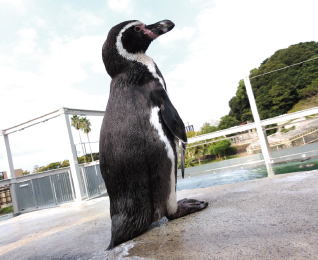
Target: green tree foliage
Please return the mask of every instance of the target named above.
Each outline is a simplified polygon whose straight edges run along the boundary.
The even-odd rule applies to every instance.
[[[90,149],[91,157],[92,161],[94,161],[93,157],[92,152],[91,146],[89,138],[89,133],[91,130],[91,124],[89,120],[85,117],[83,118],[81,118],[82,125],[82,129],[83,131],[87,136],[88,141]]]
[[[211,125],[208,123],[204,123],[202,127],[200,129],[200,133],[202,134],[206,134],[217,131],[218,129],[218,127],[216,126]]]
[[[188,139],[189,138],[194,137],[196,135],[195,131],[188,131],[186,134]]]
[[[194,166],[194,162],[193,164],[192,159],[188,158],[185,158],[185,168],[192,167]],[[178,165],[178,169],[181,169],[181,160],[179,160]]]
[[[51,163],[46,166],[43,166],[35,168],[34,169],[33,173],[36,173],[51,170],[67,167],[71,166],[70,165],[69,160],[64,160],[61,162],[55,162]],[[99,153],[93,153],[92,156],[93,156],[93,160],[99,160]],[[79,164],[84,163],[84,156],[80,157],[78,157]],[[87,162],[91,162],[92,160],[92,158],[90,156],[86,155],[86,158]]]
[[[199,164],[200,166],[201,164],[201,157],[205,157],[204,156],[208,151],[208,146],[204,144],[201,145],[197,146],[196,146],[192,148],[190,149],[192,149],[192,153],[197,160],[198,158]]]
[[[26,170],[25,171],[24,170],[22,174],[24,175],[26,175],[30,174],[30,171]]]
[[[223,159],[220,157],[224,157],[226,160],[226,154],[233,151],[233,149],[235,149],[232,145],[230,140],[226,139],[228,140],[223,140],[215,143],[215,144],[210,147],[210,153],[219,157],[220,161],[221,160]]]
[[[229,128],[235,126],[239,125],[240,123],[236,118],[232,116],[227,115],[222,117],[220,122],[218,126],[218,129],[221,130]]]
[[[253,121],[253,118],[249,103],[249,102],[245,86],[244,80],[240,80],[238,88],[236,92],[236,96],[232,98],[229,102],[229,105],[231,109],[229,115],[235,117],[239,122],[252,121]]]
[[[47,165],[48,166],[43,166],[36,168],[35,168],[33,172],[35,173],[39,173],[40,172],[52,170],[61,168],[62,167],[62,163],[60,162],[54,162]]]
[[[259,67],[250,71],[251,84],[261,119],[265,119],[287,113],[299,100],[307,98],[318,93],[317,87],[318,83],[316,81],[318,77],[318,59],[297,65],[292,67],[255,78],[252,77],[259,75],[310,59],[318,57],[318,42],[306,42],[292,45],[286,49],[282,49],[277,51],[270,57],[264,60]],[[252,121],[253,119],[245,88],[244,81],[240,80],[236,95],[229,101],[230,109],[229,116],[235,117],[240,123],[246,121]]]
[[[62,169],[64,167],[69,167],[70,165],[69,160],[64,160],[61,164]]]
[[[306,99],[316,95],[318,92],[318,78],[316,78],[311,84],[306,86],[305,88],[300,90],[299,93],[299,97],[302,99]]]
[[[85,154],[80,133],[80,129],[84,128],[83,127],[84,122],[82,118],[78,117],[77,115],[73,115],[71,119],[71,125],[77,130],[78,130],[80,141],[82,149],[83,155]],[[84,155],[84,160],[86,164],[86,159]]]
[[[296,88],[292,85],[288,83],[284,86],[279,85],[277,84],[272,87],[269,92],[273,106],[271,107],[271,111],[270,115],[271,117],[280,115],[285,113],[292,108],[295,103],[297,103],[298,99],[298,94]]]

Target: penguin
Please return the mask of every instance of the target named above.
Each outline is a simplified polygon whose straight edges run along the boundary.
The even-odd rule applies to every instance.
[[[207,202],[190,199],[184,199],[177,202],[176,193],[177,173],[179,154],[179,140],[181,144],[181,160],[182,174],[184,178],[184,153],[187,140],[184,123],[168,97],[165,81],[155,62],[150,57],[146,55],[146,51],[153,40],[173,29],[175,24],[167,19],[151,25],[147,25],[137,20],[131,20],[120,23],[111,29],[102,48],[102,57],[107,73],[111,76],[110,93],[100,133],[100,170],[106,186],[110,201],[111,231],[111,240],[107,250],[111,250],[116,246],[134,238],[146,231],[151,224],[166,216],[170,220],[204,209],[208,206]]]

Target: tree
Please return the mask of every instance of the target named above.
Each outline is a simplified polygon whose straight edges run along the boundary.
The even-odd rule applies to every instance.
[[[289,46],[288,48],[276,51],[273,55],[263,61],[259,68],[253,68],[250,72],[251,83],[257,106],[261,119],[265,119],[287,113],[292,107],[302,99],[305,99],[318,93],[317,87],[318,83],[314,83],[318,77],[318,59],[314,60],[294,66],[259,77],[254,77],[265,73],[273,71],[287,66],[318,57],[318,42],[311,42],[301,43]],[[237,89],[236,94],[229,102],[230,109],[229,116],[235,117],[240,123],[247,121],[252,121],[253,119],[246,91],[244,81],[241,80]]]
[[[245,86],[244,80],[240,80],[238,88],[236,92],[236,96],[232,98],[229,102],[229,105],[231,109],[229,113],[229,116],[233,116],[234,117],[240,122],[248,121],[252,121],[253,119],[249,102],[246,89]]]
[[[269,92],[269,94],[271,97],[273,106],[272,106],[268,109],[270,112],[270,116],[272,117],[280,115],[285,113],[292,108],[295,103],[297,103],[298,99],[298,94],[296,89],[295,86],[291,85],[292,84],[287,84],[283,86],[277,84],[273,86]]]
[[[201,134],[206,134],[217,131],[219,129],[215,126],[211,125],[208,123],[204,123],[202,127],[200,129]]]
[[[185,161],[185,168],[193,167],[194,165],[194,163],[193,163],[191,158],[187,158],[186,156]],[[181,160],[179,160],[178,165],[178,169],[181,169]]]
[[[316,78],[311,84],[306,86],[306,88],[300,90],[299,93],[300,98],[305,99],[309,98],[317,94],[318,92],[318,78]]]
[[[24,175],[26,175],[30,174],[30,171],[26,170],[25,171],[24,170],[22,174]]]
[[[190,149],[192,149],[192,153],[198,160],[200,166],[201,164],[201,157],[205,155],[207,153],[208,149],[208,148],[206,144],[204,144],[196,146]]]
[[[37,173],[50,170],[57,169],[61,168],[61,162],[54,162],[52,163],[51,163],[45,166],[37,167],[34,168],[33,173]]]
[[[196,131],[188,131],[186,134],[188,139],[189,138],[194,137],[196,133],[194,132]]]
[[[89,133],[91,130],[90,125],[91,127],[91,124],[89,120],[85,117],[80,119],[82,120],[82,126],[83,127],[82,129],[85,134],[87,134],[87,137],[90,149],[91,156],[92,162],[94,161],[92,153],[92,151],[89,138]]]
[[[69,167],[70,165],[69,160],[65,160],[61,163],[61,167]]]
[[[223,140],[215,143],[215,144],[210,147],[210,153],[219,157],[220,160],[222,160],[221,156],[222,157],[224,156],[226,160],[226,153],[227,153],[233,150],[233,148],[230,140],[226,139],[228,140]]]
[[[82,150],[84,157],[84,162],[86,163],[85,155],[83,146],[81,138],[80,132],[79,130],[83,128],[82,125],[83,124],[81,120],[81,118],[76,115],[73,115],[71,119],[71,124],[77,131],[78,129],[80,139],[80,143],[81,143]]]
[[[228,115],[222,117],[220,122],[218,126],[218,129],[221,130],[229,128],[235,126],[239,125],[240,123],[236,118]]]

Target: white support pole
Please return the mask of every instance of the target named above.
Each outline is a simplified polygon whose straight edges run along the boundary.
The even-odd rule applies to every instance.
[[[18,203],[15,191],[16,179],[13,162],[10,146],[8,135],[3,130],[2,132],[4,139],[4,153],[3,153],[5,161],[5,167],[7,174],[7,178],[11,180],[10,189],[10,194],[14,212],[14,216],[19,215],[19,212]]]
[[[81,202],[82,201],[82,197],[84,197],[84,190],[81,181],[80,171],[78,163],[77,155],[74,143],[72,134],[70,121],[69,116],[66,112],[67,112],[67,109],[63,108],[61,110],[61,114],[64,114],[64,118],[63,118],[66,128],[68,135],[70,151],[70,155],[69,159],[72,177],[73,179],[76,197],[75,201],[77,202]]]
[[[273,176],[274,174],[271,164],[271,154],[265,128],[263,127],[262,127],[260,119],[255,100],[249,77],[248,76],[244,78],[245,85],[248,96],[249,101],[257,131],[265,163],[268,172],[268,176]]]
[[[14,178],[16,177],[15,175],[13,163],[12,157],[9,140],[8,135],[3,132],[2,132],[4,139],[4,150],[5,164],[6,162],[5,168],[7,173],[8,179]]]

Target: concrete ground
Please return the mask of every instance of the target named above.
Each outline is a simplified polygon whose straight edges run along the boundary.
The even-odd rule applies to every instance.
[[[0,222],[0,259],[124,259],[274,259],[318,259],[318,171],[293,173],[262,179],[233,184],[195,190],[178,192],[178,199],[186,197],[209,201],[209,206],[204,210],[173,221],[162,220],[142,235],[117,247],[109,252],[104,251],[110,240],[110,222],[108,197],[103,197],[78,204],[72,203],[57,207],[24,214],[14,218]]]

